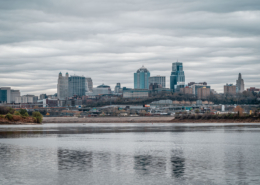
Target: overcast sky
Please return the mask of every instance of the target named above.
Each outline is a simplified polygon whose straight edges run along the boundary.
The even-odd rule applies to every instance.
[[[53,94],[57,92],[57,80],[59,72],[91,77],[95,86],[105,83],[113,88],[118,81],[125,87],[133,87],[133,73],[143,65],[150,71],[151,76],[160,75],[166,76],[167,87],[169,87],[171,64],[176,61],[183,62],[186,78],[186,83],[193,81],[198,82],[206,81],[211,87],[219,92],[223,92],[223,85],[227,83],[235,83],[240,71],[247,87],[255,86],[260,88],[260,0],[159,0],[97,0],[93,1],[83,0],[68,1],[52,0],[37,1],[33,0],[0,0],[0,86],[10,86],[14,89],[19,89],[23,95],[28,93],[38,95],[42,93]]]

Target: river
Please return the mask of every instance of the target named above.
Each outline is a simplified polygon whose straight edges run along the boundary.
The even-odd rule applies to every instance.
[[[55,124],[33,125],[0,125],[0,185],[9,185],[23,184],[28,185],[56,185],[95,184],[99,185],[110,184],[120,185],[125,184],[199,184],[260,184],[260,124],[160,124],[80,124]]]

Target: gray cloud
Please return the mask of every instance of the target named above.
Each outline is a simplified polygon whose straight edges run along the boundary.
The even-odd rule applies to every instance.
[[[114,0],[106,1],[102,0],[90,1],[77,0],[73,1],[51,1],[15,0],[11,1],[0,1],[0,86],[10,86],[15,89],[20,89],[23,94],[32,93],[37,95],[41,93],[56,93],[57,77],[59,72],[88,76],[92,77],[95,86],[104,83],[114,87],[117,82],[121,82],[123,86],[133,87],[133,73],[144,64],[153,75],[165,75],[168,88],[171,69],[171,63],[177,60],[183,62],[186,76],[186,83],[193,81],[199,82],[206,81],[218,92],[222,92],[224,83],[234,83],[240,71],[242,74],[247,88],[251,86],[260,87],[259,75],[260,65],[260,4],[258,0],[232,0],[226,1],[222,0],[216,1],[203,0],[199,1],[187,0],[164,0],[160,1],[150,0],[136,0],[122,1]]]

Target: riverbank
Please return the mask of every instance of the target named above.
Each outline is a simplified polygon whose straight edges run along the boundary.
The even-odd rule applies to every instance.
[[[199,120],[193,119],[175,119],[170,121],[172,122],[170,123],[260,123],[260,119],[208,119],[204,120],[200,119]]]
[[[174,119],[174,117],[88,117],[84,118],[70,117],[44,117],[43,119],[43,123],[260,123],[260,119],[246,118],[248,119]]]
[[[5,116],[0,117],[0,125],[22,125],[20,124],[25,125],[36,125],[41,123],[36,123],[36,121],[34,117],[24,117],[17,115],[12,115],[12,117],[9,121],[9,119],[4,117]]]
[[[70,117],[44,117],[43,119],[43,123],[165,123],[169,122],[174,118],[172,117],[88,117],[84,118]]]

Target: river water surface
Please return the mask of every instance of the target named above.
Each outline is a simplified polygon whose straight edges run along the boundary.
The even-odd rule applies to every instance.
[[[126,184],[242,184],[260,184],[260,124],[125,124],[55,124],[10,126],[0,125],[0,185],[9,185],[23,184],[28,185],[49,185],[96,184],[100,185],[109,184],[121,185]]]

